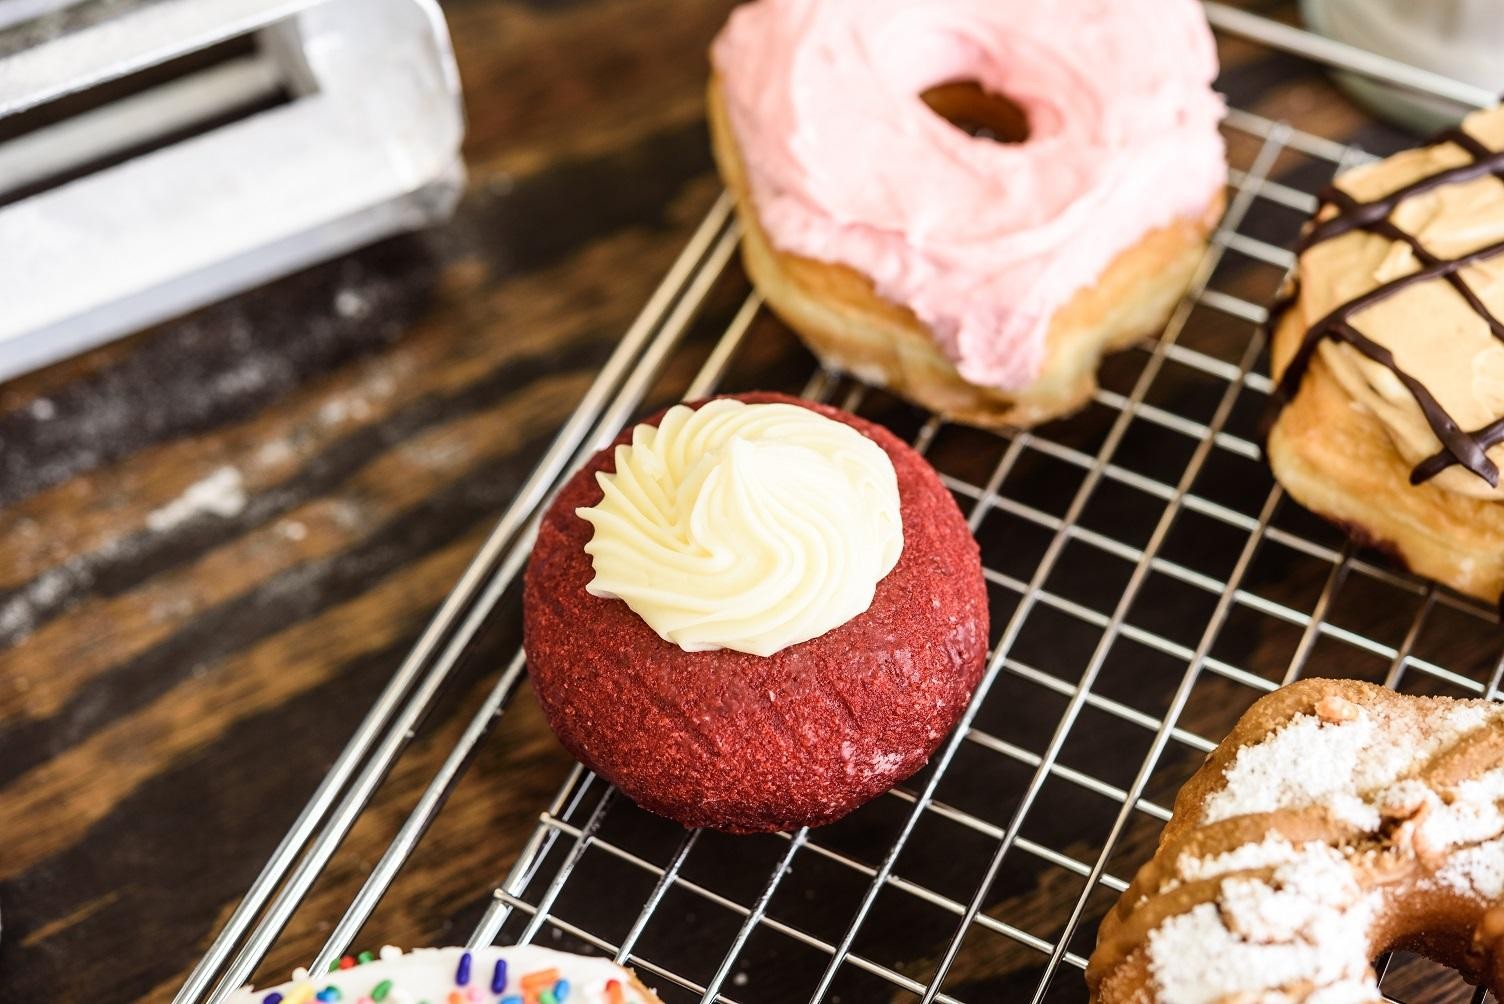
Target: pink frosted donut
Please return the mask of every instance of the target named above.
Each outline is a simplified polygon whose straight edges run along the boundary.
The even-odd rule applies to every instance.
[[[1214,43],[1199,4],[1190,0],[759,0],[736,8],[711,53],[741,172],[762,230],[778,252],[849,267],[868,279],[879,296],[912,312],[966,382],[1006,392],[1023,391],[1042,375],[1051,321],[1075,294],[1095,283],[1114,260],[1155,229],[1204,218],[1221,197],[1226,171],[1218,123],[1225,107],[1209,86],[1218,69]],[[938,85],[966,80],[1013,102],[1028,118],[1027,138],[1005,144],[969,135],[928,108],[919,95]]]

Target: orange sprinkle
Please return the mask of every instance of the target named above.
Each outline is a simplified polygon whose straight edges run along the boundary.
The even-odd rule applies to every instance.
[[[559,971],[555,967],[523,975],[520,981],[521,988],[526,992],[536,993],[551,988],[559,979]]]
[[[623,993],[620,983],[617,980],[613,979],[607,982],[605,986],[606,1004],[625,1004]]]

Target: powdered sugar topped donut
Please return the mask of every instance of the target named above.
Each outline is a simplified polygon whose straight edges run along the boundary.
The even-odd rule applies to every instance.
[[[1039,372],[1051,315],[1149,230],[1204,213],[1225,182],[1224,148],[1216,129],[1224,105],[1208,87],[1216,72],[1214,44],[1199,5],[1191,0],[861,0],[759,0],[738,8],[712,50],[761,221],[778,250],[850,266],[870,278],[881,296],[914,310],[967,381],[1008,390],[1027,386]],[[919,95],[933,86],[967,79],[1014,102],[1028,115],[1029,136],[1009,145],[969,136],[928,109]]]
[[[1404,696],[1356,681],[1307,680],[1284,688],[1256,703],[1182,791],[1156,854],[1104,921],[1087,976],[1097,1004],[1194,1004],[1260,1002],[1291,1004],[1369,1004],[1383,999],[1370,959],[1395,947],[1412,946],[1497,991],[1504,982],[1504,709],[1496,703]]]

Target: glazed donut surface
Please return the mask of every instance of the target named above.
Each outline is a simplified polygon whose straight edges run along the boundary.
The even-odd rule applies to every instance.
[[[1479,598],[1497,602],[1504,590],[1504,367],[1504,182],[1504,107],[1469,114],[1460,126],[1421,146],[1343,173],[1320,195],[1319,208],[1302,235],[1293,284],[1271,308],[1273,374],[1277,380],[1266,452],[1278,481],[1303,505],[1344,528],[1354,539],[1388,552],[1411,570]]]

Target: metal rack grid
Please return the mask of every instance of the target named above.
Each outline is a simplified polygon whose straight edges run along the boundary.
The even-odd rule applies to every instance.
[[[789,388],[889,423],[937,466],[981,542],[996,623],[986,675],[965,717],[923,772],[842,822],[822,830],[743,838],[679,830],[641,812],[580,766],[573,770],[468,940],[471,945],[553,938],[633,964],[667,1001],[1084,1000],[1080,975],[1099,918],[1152,847],[1176,788],[1253,699],[1308,672],[1366,677],[1409,691],[1499,698],[1504,668],[1491,609],[1396,571],[1288,503],[1263,466],[1252,429],[1270,389],[1260,332],[1264,300],[1294,260],[1280,239],[1316,206],[1312,191],[1362,151],[1237,108],[1225,121],[1233,164],[1231,201],[1188,294],[1160,339],[1111,359],[1088,413],[1032,431],[997,436],[952,425],[815,365],[766,311],[734,263],[738,231],[725,196],[712,209],[559,436],[382,694],[175,1000],[210,999],[244,982],[300,905],[527,559],[537,514],[559,481],[634,415],[715,299],[734,289],[732,308],[681,397],[810,374]],[[350,947],[518,690],[525,666],[520,649],[507,663],[311,965],[316,972]],[[1219,31],[1477,105],[1489,100],[1477,89],[1381,61],[1235,9],[1206,5]],[[1384,960],[1385,988],[1394,1000],[1428,963]],[[772,340],[788,349],[760,369],[746,357]]]

